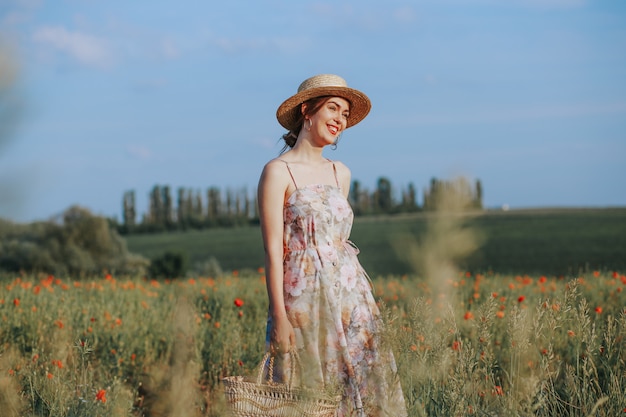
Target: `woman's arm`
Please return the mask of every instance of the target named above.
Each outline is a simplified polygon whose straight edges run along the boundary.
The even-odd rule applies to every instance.
[[[269,162],[265,167],[260,178],[258,189],[258,199],[261,228],[265,253],[266,283],[269,301],[269,313],[272,319],[272,327],[270,335],[270,347],[274,352],[277,348],[280,352],[288,352],[291,345],[295,345],[295,335],[292,327],[287,318],[284,301],[283,288],[283,237],[284,229],[283,210],[286,191],[289,184],[285,172],[285,167],[283,163],[274,160]]]

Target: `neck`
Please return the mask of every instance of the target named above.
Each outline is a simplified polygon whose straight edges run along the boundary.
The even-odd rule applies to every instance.
[[[322,155],[323,150],[325,146],[320,146],[315,144],[311,139],[310,135],[306,134],[309,132],[301,132],[295,145],[290,151],[300,159],[304,161],[313,162],[318,162],[326,159]]]

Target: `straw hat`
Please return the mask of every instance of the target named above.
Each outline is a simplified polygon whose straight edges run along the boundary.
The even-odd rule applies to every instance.
[[[333,96],[345,98],[351,103],[350,114],[347,121],[347,127],[354,126],[366,117],[369,112],[371,107],[371,103],[368,97],[363,93],[355,89],[349,88],[345,80],[337,75],[327,74],[321,74],[309,78],[302,82],[298,88],[297,93],[286,100],[278,107],[276,114],[277,119],[282,126],[289,130],[294,129],[301,111],[300,105],[309,99],[322,96]]]

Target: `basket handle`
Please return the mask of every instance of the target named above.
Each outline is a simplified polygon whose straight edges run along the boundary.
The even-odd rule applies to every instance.
[[[290,372],[288,376],[287,386],[290,390],[294,387],[294,382],[301,373],[301,363],[299,355],[295,347],[293,347],[289,350],[288,354],[291,360]],[[267,379],[270,384],[273,383],[274,371],[275,357],[269,351],[265,353],[259,368],[257,379],[257,384],[262,384],[265,365],[266,363],[268,366]]]

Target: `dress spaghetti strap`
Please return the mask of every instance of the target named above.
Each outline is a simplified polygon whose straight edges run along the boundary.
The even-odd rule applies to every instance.
[[[298,187],[294,177],[287,161],[283,160],[284,159],[276,158],[279,160],[285,163],[286,166],[290,176],[296,189],[300,188]]]
[[[327,159],[328,161],[332,163],[334,175],[337,187],[340,189],[341,189],[341,187],[338,180],[337,171],[336,167],[335,162],[329,159]]]

